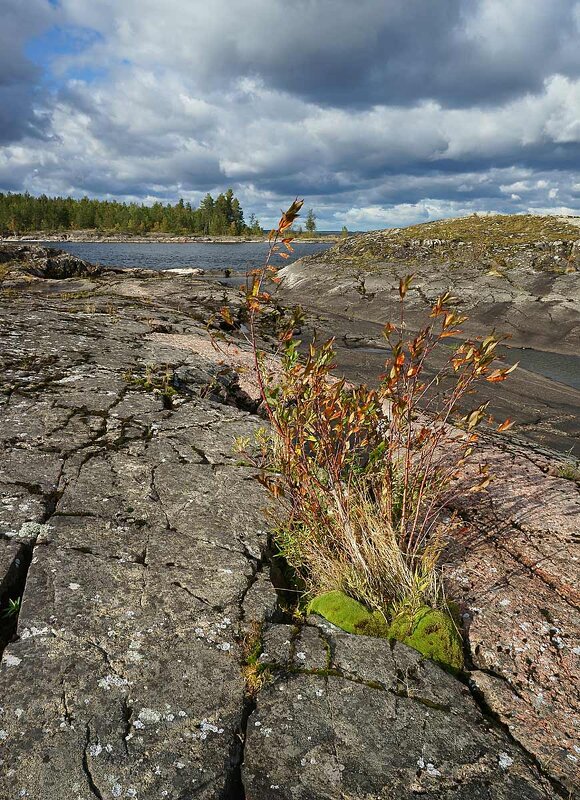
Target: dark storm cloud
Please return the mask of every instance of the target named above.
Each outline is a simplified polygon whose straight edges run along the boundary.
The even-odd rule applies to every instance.
[[[45,124],[44,116],[35,112],[35,105],[38,100],[38,86],[42,73],[41,69],[24,54],[24,47],[27,40],[44,29],[50,17],[50,8],[41,0],[33,0],[23,3],[18,0],[0,0],[0,144],[17,140],[26,135],[40,134]]]
[[[208,47],[207,76],[259,74],[268,84],[315,102],[348,107],[388,104],[410,105],[423,98],[436,99],[448,105],[470,105],[474,103],[497,103],[527,91],[538,91],[546,75],[557,73],[576,77],[580,70],[580,54],[577,6],[568,0],[497,2],[450,0],[427,2],[423,0],[365,0],[356,3],[333,0],[297,0],[273,40],[273,46],[264,46],[275,21],[268,13],[251,22],[235,21],[240,28],[231,48]]]
[[[158,59],[178,69],[189,66],[200,87],[222,89],[242,75],[262,79],[267,85],[314,102],[350,108],[381,104],[410,105],[425,97],[450,105],[502,102],[524,92],[540,90],[545,77],[556,73],[572,77],[580,74],[579,11],[575,0],[472,0],[357,0],[295,0],[291,5],[277,0],[214,0],[210,3],[168,0],[161,6],[148,0],[125,0],[119,13],[119,3],[105,0],[91,7],[88,0],[63,0],[62,6],[76,23],[96,25],[114,46],[108,50],[111,58],[123,54],[142,66]],[[122,16],[124,25],[115,25],[118,16]]]

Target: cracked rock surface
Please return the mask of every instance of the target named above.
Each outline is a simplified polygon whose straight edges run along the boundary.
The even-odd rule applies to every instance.
[[[0,671],[0,799],[9,800],[215,799],[378,800],[401,798],[557,798],[574,789],[574,780],[542,752],[530,729],[530,717],[513,728],[505,691],[518,664],[510,650],[489,656],[501,622],[495,622],[496,599],[477,574],[485,555],[450,554],[450,568],[465,602],[482,610],[472,616],[469,642],[474,662],[473,685],[450,676],[405,646],[346,634],[312,616],[300,627],[281,615],[269,573],[264,511],[267,498],[231,450],[236,436],[251,436],[264,422],[247,410],[252,385],[242,390],[229,372],[224,380],[224,356],[211,348],[204,325],[223,303],[227,288],[188,276],[135,271],[99,271],[77,260],[47,279],[42,262],[56,257],[41,248],[30,248],[34,270],[27,269],[25,256],[3,260],[10,268],[0,289],[1,376],[0,479],[0,600],[23,596],[16,629],[4,622]],[[258,663],[268,677],[255,697],[248,693],[243,672],[244,638],[260,630]],[[542,518],[532,530],[519,523],[523,537],[558,525],[558,520]],[[572,581],[572,564],[560,583]],[[541,686],[549,673],[535,675]]]
[[[132,299],[127,276],[92,277],[79,291],[75,284],[87,277],[81,263],[80,274],[59,281],[15,276],[0,313],[2,336],[2,384],[0,559],[9,596],[24,592],[16,639],[6,646],[0,672],[0,798],[62,799],[222,797],[234,792],[246,696],[238,646],[243,598],[259,572],[266,539],[261,511],[265,499],[245,468],[237,466],[232,448],[235,435],[252,435],[260,419],[196,393],[211,384],[215,365],[191,351],[176,350],[150,338],[154,313],[180,331],[200,330],[200,323],[188,313],[156,308],[143,295],[149,282],[166,304],[185,301],[208,315],[220,289],[197,286],[183,279],[158,285],[152,274],[136,285],[143,293]],[[196,371],[190,394],[163,395],[134,384],[131,380],[149,365]],[[32,563],[20,582],[11,578],[23,547],[28,549]]]
[[[471,680],[484,702],[508,728],[512,736],[535,756],[542,768],[572,793],[579,788],[580,743],[577,736],[580,725],[580,630],[579,555],[580,533],[580,492],[576,483],[544,474],[548,460],[506,445],[487,449],[484,455],[495,477],[485,498],[481,498],[476,509],[463,509],[472,531],[450,548],[446,566],[452,596],[462,603],[473,667]]]

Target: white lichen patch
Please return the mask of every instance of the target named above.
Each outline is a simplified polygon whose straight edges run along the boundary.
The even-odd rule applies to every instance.
[[[6,666],[11,667],[17,666],[21,664],[22,659],[9,653],[5,653],[3,658],[3,662]]]
[[[199,725],[200,731],[199,737],[201,740],[205,740],[209,733],[222,734],[224,733],[224,729],[204,718]]]
[[[137,663],[143,660],[143,656],[142,654],[138,652],[133,650],[134,651],[129,651],[127,654],[127,660],[132,662]]]
[[[29,628],[24,628],[19,637],[23,640],[33,637],[46,635],[50,634],[50,629],[46,626],[42,628],[32,626]]]
[[[498,757],[498,762],[501,769],[508,769],[513,763],[513,759],[505,752],[501,752]]]
[[[79,590],[81,588],[79,583],[72,582],[68,584],[68,588],[73,591]]]
[[[420,757],[417,761],[417,765],[419,769],[423,770],[431,777],[440,777],[441,773],[435,766],[432,762],[426,762],[424,758]]]
[[[51,529],[51,526],[47,524],[42,524],[35,522],[26,522],[21,525],[20,530],[14,530],[6,531],[4,535],[9,538],[18,537],[29,539],[33,539],[48,533]]]
[[[161,713],[153,709],[147,708],[142,708],[138,716],[138,717],[142,722],[147,723],[158,723],[161,719]]]
[[[118,675],[113,674],[109,674],[102,678],[98,682],[98,686],[107,690],[109,690],[113,687],[120,687],[128,685],[128,681],[124,678]]]
[[[102,746],[98,743],[94,744],[93,744],[88,747],[88,753],[93,757],[98,757],[102,751],[103,750]]]

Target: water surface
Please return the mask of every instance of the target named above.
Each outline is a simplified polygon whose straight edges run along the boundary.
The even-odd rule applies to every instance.
[[[566,355],[527,348],[504,347],[502,351],[502,358],[510,364],[518,362],[522,368],[577,389],[580,389],[580,356]]]
[[[201,268],[209,272],[229,269],[235,272],[243,272],[262,265],[268,251],[268,244],[264,242],[215,243],[110,243],[46,242],[45,245],[65,250],[87,261],[107,266],[130,267],[159,270],[165,270],[177,268]],[[301,242],[293,244],[295,253],[289,253],[289,258],[285,260],[275,255],[272,263],[282,266],[305,256],[320,252],[330,247],[334,243]]]

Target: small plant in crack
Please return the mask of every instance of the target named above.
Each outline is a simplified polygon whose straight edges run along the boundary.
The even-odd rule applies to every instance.
[[[262,626],[259,622],[254,622],[242,641],[241,649],[242,651],[242,671],[244,676],[246,691],[249,697],[255,697],[269,677],[269,671],[266,666],[260,663],[259,658],[262,652]]]
[[[3,611],[1,617],[8,619],[16,617],[19,614],[21,606],[21,597],[14,599],[9,599],[7,607]]]
[[[559,467],[557,472],[557,476],[564,479],[580,483],[580,462],[576,462],[576,464],[570,463],[565,464]]]
[[[143,373],[139,374],[129,370],[123,374],[124,380],[129,384],[133,386],[156,394],[168,399],[172,398],[178,393],[173,383],[173,371],[169,366],[147,365]]]

